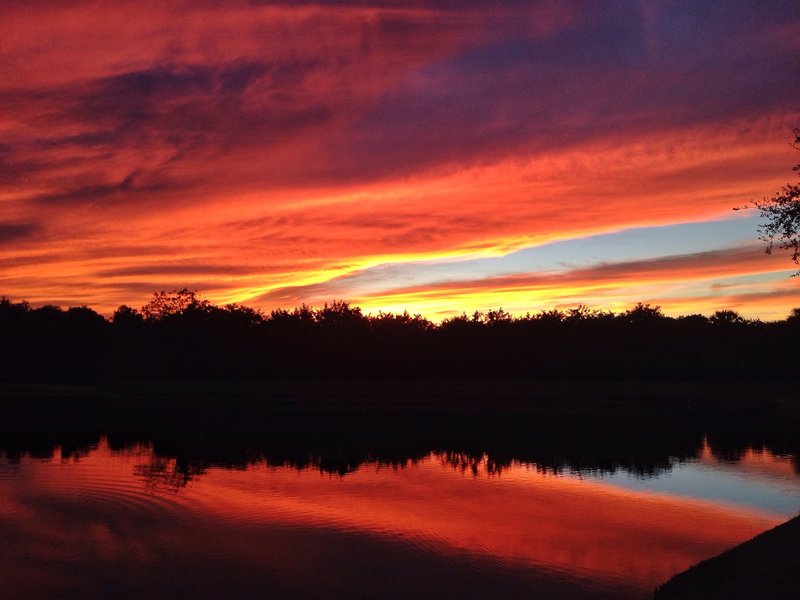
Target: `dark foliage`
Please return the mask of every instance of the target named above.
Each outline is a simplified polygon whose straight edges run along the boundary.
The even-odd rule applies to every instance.
[[[744,319],[733,311],[719,311],[709,318],[699,315],[676,318],[666,317],[659,308],[641,304],[619,315],[582,308],[514,317],[501,310],[457,316],[436,325],[416,314],[365,316],[360,309],[340,300],[315,310],[304,305],[291,311],[277,310],[268,315],[241,305],[216,306],[186,290],[156,293],[152,301],[139,310],[122,305],[108,321],[85,306],[64,310],[50,305],[34,309],[24,302],[0,301],[0,380],[12,382],[87,382],[161,378],[226,379],[523,380],[742,380],[765,381],[798,379],[795,361],[800,349],[799,308],[784,321],[768,323]]]
[[[767,243],[766,252],[770,254],[775,244],[784,249],[790,250],[792,259],[795,263],[800,264],[800,185],[787,182],[780,191],[770,198],[752,201],[752,205],[759,209],[762,219],[760,230],[760,239]],[[800,127],[794,130],[795,139],[792,146],[800,151]],[[794,171],[800,174],[800,164],[793,166]],[[793,275],[800,275],[800,270]]]

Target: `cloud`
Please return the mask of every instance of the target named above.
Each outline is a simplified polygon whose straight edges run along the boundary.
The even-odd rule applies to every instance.
[[[796,119],[800,10],[794,2],[687,3],[629,2],[596,6],[578,2],[358,1],[346,2],[197,2],[173,3],[7,2],[0,5],[0,132],[0,223],[36,225],[37,230],[6,229],[0,254],[0,284],[31,299],[94,294],[107,306],[120,297],[107,291],[102,276],[159,287],[168,283],[208,284],[220,300],[271,297],[388,263],[498,255],[550,241],[639,226],[716,219],[727,210],[784,182],[794,158],[785,142]],[[610,266],[594,275],[621,278]]]
[[[214,275],[225,275],[232,276],[252,274],[257,267],[250,265],[238,265],[224,264],[194,263],[192,264],[155,264],[140,266],[135,266],[104,270],[96,273],[97,277],[108,278],[144,277],[153,276],[191,276]]]
[[[36,224],[30,223],[6,223],[0,222],[0,244],[16,243],[28,239],[40,230]]]
[[[399,286],[375,273],[378,283],[383,282],[385,287],[370,286],[363,292],[364,273],[359,272],[312,285],[279,288],[252,300],[256,304],[273,308],[281,303],[298,304],[302,301],[318,303],[345,298],[367,307],[402,303],[409,306],[435,299],[446,301],[453,298],[451,310],[460,311],[466,300],[473,306],[477,302],[494,302],[506,295],[510,297],[528,293],[531,303],[535,303],[537,294],[544,293],[550,301],[575,304],[585,302],[585,298],[602,290],[604,294],[615,291],[622,294],[626,288],[668,284],[675,282],[707,281],[746,274],[784,272],[788,267],[785,256],[765,256],[761,248],[748,246],[639,260],[622,261],[613,263],[597,263],[587,267],[483,277],[479,279],[441,280],[421,285]],[[482,309],[492,308],[494,303],[476,307]],[[646,298],[635,298],[631,301],[638,301]]]
[[[611,135],[637,135],[644,129],[695,125],[752,114],[791,109],[798,76],[792,60],[792,43],[774,36],[753,34],[753,26],[773,29],[793,17],[791,6],[781,7],[773,16],[756,10],[749,23],[708,7],[685,10],[677,28],[663,25],[676,15],[669,10],[649,24],[634,5],[614,10],[579,10],[570,3],[499,3],[476,11],[476,4],[422,3],[403,11],[391,3],[355,3],[351,12],[321,5],[288,4],[262,7],[201,5],[158,35],[154,25],[131,17],[122,31],[91,13],[86,26],[96,25],[104,34],[89,38],[71,22],[64,24],[65,52],[84,68],[78,77],[30,84],[0,88],[0,106],[26,125],[4,167],[18,179],[45,175],[46,196],[72,198],[72,190],[111,184],[99,173],[114,173],[117,181],[134,171],[169,188],[187,189],[184,199],[246,189],[336,185],[398,177],[448,165],[486,164],[509,156],[538,155]],[[122,58],[117,64],[140,64],[122,71],[112,63],[95,70],[94,58],[116,42],[116,34],[128,39],[134,49],[148,40],[147,54]],[[752,59],[770,54],[768,74]],[[768,78],[772,91],[767,97],[754,93]],[[714,42],[698,47],[699,34],[710,35]],[[94,50],[80,55],[78,36]],[[152,9],[164,18],[173,16],[171,8]],[[202,16],[219,23],[219,31],[210,30]],[[741,36],[756,37],[752,44],[741,45]],[[9,56],[18,48],[11,37]],[[55,10],[49,18],[67,18]],[[698,71],[698,57],[707,63]],[[210,55],[207,46],[221,50]]]

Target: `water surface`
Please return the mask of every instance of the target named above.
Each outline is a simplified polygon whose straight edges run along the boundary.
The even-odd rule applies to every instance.
[[[167,595],[294,597],[470,597],[645,598],[668,577],[788,519],[800,510],[800,486],[795,459],[762,449],[747,448],[732,460],[721,457],[702,439],[694,457],[670,458],[659,469],[583,469],[511,459],[499,466],[488,457],[438,451],[400,461],[365,460],[343,474],[327,471],[310,459],[307,466],[283,465],[259,456],[237,465],[185,464],[143,442],[114,448],[104,438],[81,450],[24,453],[0,458],[0,597],[148,596]]]

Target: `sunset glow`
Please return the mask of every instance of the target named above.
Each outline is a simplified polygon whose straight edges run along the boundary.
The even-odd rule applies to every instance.
[[[621,2],[587,5],[577,2],[372,1],[318,2],[4,2],[0,7],[0,295],[34,304],[89,305],[108,316],[122,303],[141,307],[154,291],[190,288],[217,304],[236,302],[267,310],[348,299],[370,313],[410,311],[438,320],[450,315],[501,307],[516,314],[579,305],[619,311],[641,301],[660,305],[670,315],[733,309],[748,317],[783,319],[800,301],[796,267],[785,254],[764,255],[754,211],[731,211],[751,199],[769,196],[792,178],[798,154],[790,146],[792,127],[799,126],[800,6],[795,2]]]

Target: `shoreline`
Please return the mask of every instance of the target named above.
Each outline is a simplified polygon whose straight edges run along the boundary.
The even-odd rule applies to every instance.
[[[790,600],[800,597],[800,514],[788,521],[718,555],[701,562],[674,576],[655,590],[654,600],[744,600],[768,598],[772,600]]]
[[[429,411],[458,414],[488,411],[514,414],[641,416],[740,416],[748,414],[800,421],[800,401],[793,382],[757,383],[729,382],[592,381],[466,380],[384,380],[192,380],[127,380],[85,385],[65,384],[0,383],[0,402],[6,404],[33,400],[44,402],[66,399],[141,405],[191,405],[195,408],[216,407],[286,410],[385,412],[424,413]]]

